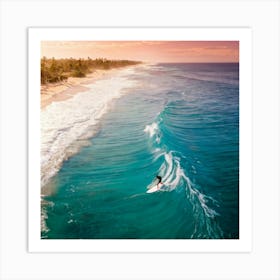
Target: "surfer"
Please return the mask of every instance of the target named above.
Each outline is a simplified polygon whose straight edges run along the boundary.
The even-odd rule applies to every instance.
[[[158,189],[163,186],[162,179],[162,177],[160,176],[156,176],[156,177],[158,180],[157,187]]]
[[[153,193],[159,191],[164,184],[162,182],[162,177],[160,176],[156,176],[156,178],[157,179],[153,180],[152,186],[148,187],[149,189],[148,188],[147,193]],[[158,180],[157,184],[156,181],[156,180]]]

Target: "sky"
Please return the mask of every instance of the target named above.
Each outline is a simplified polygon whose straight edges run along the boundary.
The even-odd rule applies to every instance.
[[[41,57],[53,58],[85,58],[89,57],[93,59],[98,58],[105,58],[115,60],[123,59],[147,62],[200,62],[239,62],[239,41],[41,41]]]

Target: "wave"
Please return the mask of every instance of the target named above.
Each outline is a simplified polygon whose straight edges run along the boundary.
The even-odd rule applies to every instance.
[[[121,97],[126,91],[124,90],[135,86],[135,81],[129,80],[129,76],[135,72],[131,69],[126,69],[121,71],[113,77],[108,77],[104,79],[97,81],[93,84],[87,84],[88,90],[84,92],[78,93],[70,99],[58,102],[54,102],[41,111],[41,187],[47,184],[52,177],[59,171],[63,162],[76,153],[84,146],[91,144],[88,139],[98,132],[100,119],[109,110],[112,99]]]
[[[190,79],[200,81],[211,82],[225,84],[236,86],[240,85],[239,84],[239,80],[234,77],[233,78],[231,73],[223,73],[223,75],[219,77],[217,74],[218,73],[211,73],[199,72],[197,73],[188,73],[178,77],[185,79]]]
[[[169,150],[167,144],[161,144],[157,141],[158,135],[161,135],[160,126],[162,122],[161,114],[154,123],[145,126],[144,132],[148,134],[150,141],[152,141],[152,153],[154,154],[155,160],[159,160],[163,161],[156,173],[161,176],[164,184],[161,188],[161,192],[167,192],[184,190],[187,203],[191,205],[193,217],[195,220],[195,226],[191,238],[222,238],[223,233],[216,221],[216,217],[220,215],[217,211],[211,208],[209,204],[219,207],[219,206],[216,200],[200,191],[201,187],[195,184],[188,176],[181,163],[182,155],[177,151],[173,150]],[[154,185],[154,182],[153,182],[147,186],[147,190]],[[204,232],[204,235],[200,234]]]
[[[172,63],[168,68],[172,77],[176,79],[177,83],[180,79],[184,80],[188,79],[193,80],[209,82],[219,83],[237,86],[239,85],[239,63],[202,63],[196,64],[192,63],[180,64]],[[163,66],[166,64],[162,64]]]

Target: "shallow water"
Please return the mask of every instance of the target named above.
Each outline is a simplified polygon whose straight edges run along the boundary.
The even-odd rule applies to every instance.
[[[94,239],[100,238],[175,239],[204,238],[239,238],[239,81],[238,64],[159,64],[140,67],[134,72],[128,73],[124,78],[132,83],[119,98],[113,100],[97,122],[88,124],[81,121],[88,138],[77,133],[77,138],[69,147],[87,139],[87,144],[79,146],[79,152],[65,160],[58,172],[42,190],[44,197],[42,201],[42,238],[63,239],[71,238]],[[164,185],[159,192],[147,194],[147,189],[154,185],[156,175],[162,176]],[[79,115],[87,114],[95,100],[83,93],[84,100],[88,100],[87,106],[79,106]]]

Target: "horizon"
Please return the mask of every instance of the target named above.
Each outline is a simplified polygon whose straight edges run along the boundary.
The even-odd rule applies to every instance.
[[[236,61],[221,62],[217,61],[205,62],[186,62],[182,61],[180,62],[176,61],[164,62],[161,61],[157,62],[141,61],[133,61],[137,62],[145,64],[239,64],[239,61],[234,62]],[[96,58],[88,57],[87,58],[81,57],[76,57],[78,58],[70,57],[60,57],[62,58],[51,57],[41,56],[41,59],[45,58],[44,57],[49,60],[54,58],[54,59],[58,60],[62,60],[73,59],[77,60],[81,59],[85,60],[90,59],[94,60],[99,59],[104,59],[111,60],[104,57],[94,57]],[[119,61],[124,60],[126,59],[111,59],[113,61]],[[129,60],[127,59],[125,60],[132,61],[134,60]]]
[[[92,59],[101,58],[105,58],[109,60],[127,60],[140,61],[146,63],[239,63],[239,41],[41,41],[41,57],[47,57],[59,59],[65,59],[69,58],[80,59],[85,59],[95,57]]]

